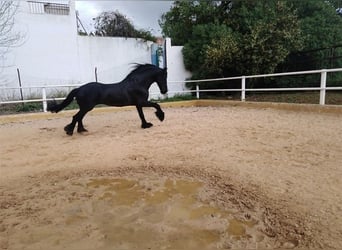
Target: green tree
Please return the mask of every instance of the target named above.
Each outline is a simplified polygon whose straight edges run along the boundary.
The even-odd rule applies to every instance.
[[[314,1],[308,0],[303,0],[299,1],[293,0],[288,0],[288,5],[297,12],[298,18],[300,21],[300,28],[302,33],[303,47],[301,50],[293,50],[284,62],[278,68],[279,71],[291,71],[310,70],[326,68],[333,68],[342,67],[342,20],[341,16],[337,15],[336,10],[338,6],[338,1],[328,0],[330,1],[318,0]],[[301,86],[319,86],[319,76],[306,75],[300,81]],[[340,85],[342,78],[342,73],[334,73],[329,76],[328,81],[328,86]],[[279,80],[276,84],[281,87],[293,87],[298,80],[293,80],[293,76],[288,78]]]
[[[223,77],[231,73],[234,69],[232,61],[238,50],[238,43],[233,35],[232,31],[227,25],[205,24],[204,24],[194,26],[191,38],[188,43],[186,43],[183,49],[184,61],[186,68],[192,72],[192,79],[197,79]],[[201,88],[203,89],[224,87],[225,83],[209,82],[201,82]],[[187,87],[194,87],[194,83],[190,83]]]
[[[301,1],[289,0],[289,2],[297,12],[300,20],[300,26],[304,43],[302,51],[312,51],[312,53],[307,53],[295,56],[292,54],[294,60],[302,61],[300,60],[308,61],[303,65],[303,69],[314,69],[322,67],[329,67],[324,59],[329,51],[324,50],[338,45],[342,45],[342,19],[336,12],[334,5],[327,1],[315,1],[303,0]],[[290,58],[289,65],[294,65]],[[304,56],[309,58],[300,58]],[[299,51],[292,51],[295,53]],[[312,63],[308,63],[309,60]]]
[[[276,68],[278,64],[284,61],[291,51],[301,49],[303,40],[302,41],[300,26],[296,13],[289,8],[284,1],[273,1],[269,0],[264,2],[258,1],[239,1],[232,10],[231,14],[227,22],[230,27],[238,27],[234,30],[239,38],[240,47],[238,56],[235,59],[238,74],[249,74],[272,73]]]
[[[209,24],[196,25],[193,29],[189,42],[185,44],[183,49],[184,61],[186,68],[192,72],[193,72],[193,78],[198,79],[208,77],[225,76],[225,71],[224,67],[231,62],[233,57],[237,51],[237,41],[235,41],[231,29],[225,25]]]
[[[194,1],[188,1],[176,0],[171,8],[169,12],[163,14],[159,22],[165,36],[173,38],[172,39],[173,44],[178,45],[184,45],[191,39],[191,35],[194,27],[197,25],[214,23],[218,24],[222,23],[222,18],[224,18],[225,14],[229,12],[231,5],[230,6],[231,1],[208,1],[204,0]]]
[[[301,20],[301,28],[303,32],[304,42],[304,50],[321,48],[324,47],[329,47],[338,44],[342,42],[342,18],[337,15],[335,7],[327,1],[311,1],[307,0],[301,1],[290,0],[290,2],[297,11],[299,19]]]
[[[170,11],[164,15],[160,21],[164,34],[171,37],[178,44],[183,43],[184,47],[183,53],[185,65],[193,74],[194,79],[217,76],[226,76],[246,74],[269,73],[273,72],[278,64],[282,62],[291,51],[300,49],[302,45],[301,33],[298,20],[295,12],[287,6],[286,2],[273,0],[263,1],[248,1],[237,0],[233,1],[176,1]]]
[[[102,12],[99,16],[95,18],[95,35],[101,36],[124,37],[128,37],[141,38],[152,41],[156,39],[151,33],[151,32],[143,29],[139,30],[136,29],[129,19],[118,11],[111,11],[109,12]]]
[[[198,0],[200,1],[175,1],[170,11],[163,15],[160,22],[164,35],[171,37],[175,45],[184,45],[183,53],[186,67],[193,73],[193,79],[213,77],[270,73],[277,71],[291,71],[338,67],[342,67],[342,17],[336,13],[336,9],[341,7],[341,0],[274,0],[260,1],[256,0],[208,1]],[[271,84],[281,86],[294,86],[293,81],[290,77],[288,80],[273,82],[260,82],[256,84]],[[308,76],[299,83],[303,86],[308,85],[318,80]],[[342,77],[335,74],[328,79],[339,83]]]

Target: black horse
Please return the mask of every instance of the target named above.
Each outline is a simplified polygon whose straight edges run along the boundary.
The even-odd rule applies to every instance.
[[[127,75],[125,79],[118,83],[110,84],[104,84],[96,82],[88,83],[71,91],[63,102],[58,105],[55,101],[48,103],[48,111],[57,113],[66,107],[76,98],[78,104],[80,109],[78,113],[74,115],[71,123],[67,125],[64,129],[68,135],[72,135],[77,122],[78,126],[77,132],[81,133],[87,131],[84,127],[82,121],[87,112],[91,111],[97,104],[103,104],[111,106],[127,106],[132,105],[136,106],[140,118],[142,123],[141,127],[146,129],[154,125],[146,121],[143,112],[143,107],[154,107],[156,110],[155,114],[161,122],[164,120],[164,113],[158,104],[148,101],[149,91],[148,91],[152,83],[156,82],[157,83],[162,94],[166,94],[168,90],[167,85],[167,69],[162,69],[150,64],[137,64],[135,68]]]

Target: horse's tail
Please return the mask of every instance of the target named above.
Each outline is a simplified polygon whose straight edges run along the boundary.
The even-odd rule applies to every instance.
[[[55,100],[48,103],[47,110],[53,113],[57,113],[62,110],[70,104],[74,99],[74,98],[77,94],[79,90],[79,88],[75,88],[77,89],[73,89],[68,95],[64,101],[59,104],[55,101]]]

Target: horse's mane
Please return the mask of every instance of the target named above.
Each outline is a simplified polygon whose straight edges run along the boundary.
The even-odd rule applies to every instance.
[[[158,72],[163,69],[161,69],[158,67],[154,65],[150,64],[141,64],[135,63],[134,66],[133,70],[128,74],[124,80],[131,79],[129,78],[134,78],[137,74],[141,76],[141,74],[148,74],[152,72]]]

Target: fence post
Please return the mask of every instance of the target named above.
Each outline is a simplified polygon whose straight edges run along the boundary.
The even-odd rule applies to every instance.
[[[96,66],[95,69],[95,81],[98,82],[97,68]]]
[[[241,101],[245,101],[246,87],[246,77],[244,76],[242,76],[241,83]]]
[[[42,92],[43,106],[43,112],[47,112],[47,102],[46,89],[44,88],[42,88]]]
[[[199,86],[200,85],[196,84],[196,98],[199,99],[200,97],[199,90]]]
[[[326,85],[327,73],[326,69],[322,69],[321,73],[320,90],[320,99],[319,104],[321,105],[325,105],[326,88]]]
[[[22,86],[21,78],[20,73],[20,71],[18,67],[17,69],[17,73],[19,85],[20,94],[21,96],[22,105],[24,108],[24,104],[25,105],[23,101],[24,101]]]

